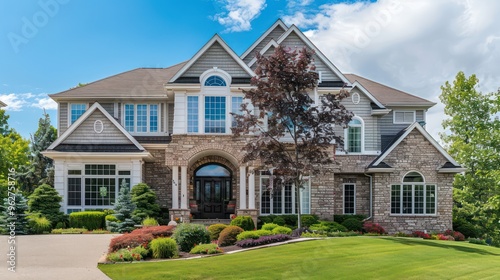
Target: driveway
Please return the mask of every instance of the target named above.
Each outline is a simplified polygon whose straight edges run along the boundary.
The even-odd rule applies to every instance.
[[[117,236],[112,234],[70,234],[68,235],[41,235],[19,236],[15,237],[16,243],[15,260],[16,272],[9,271],[9,254],[12,255],[9,247],[15,244],[9,244],[9,236],[0,236],[0,279],[84,279],[88,280],[93,279],[110,279],[96,267],[99,259],[107,250],[110,241],[112,237]]]

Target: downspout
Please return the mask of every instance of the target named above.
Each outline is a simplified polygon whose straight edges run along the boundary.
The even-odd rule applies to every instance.
[[[363,222],[371,219],[373,215],[373,198],[372,194],[373,186],[373,176],[368,174],[364,173],[365,176],[369,177],[370,192],[369,207],[369,217],[363,220]]]

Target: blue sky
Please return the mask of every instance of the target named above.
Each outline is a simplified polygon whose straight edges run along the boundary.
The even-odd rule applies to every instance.
[[[191,58],[216,32],[240,55],[271,25],[279,18],[302,29],[342,72],[358,74],[437,102],[441,84],[451,79],[461,70],[468,74],[478,74],[483,92],[492,91],[500,87],[500,71],[497,66],[500,58],[500,24],[495,19],[500,9],[499,1],[440,1],[426,0],[415,2],[391,0],[373,2],[296,0],[261,0],[139,1],[127,0],[115,1],[40,0],[36,1],[0,1],[0,100],[6,102],[11,125],[25,137],[35,131],[44,107],[51,116],[53,124],[57,123],[55,106],[46,95],[65,90],[80,83],[86,83],[139,67],[166,67]],[[440,123],[443,118],[443,106],[439,104],[429,111],[428,128],[435,138],[441,130]]]

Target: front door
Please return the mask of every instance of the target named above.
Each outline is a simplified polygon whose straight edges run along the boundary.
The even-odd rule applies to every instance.
[[[195,184],[194,195],[199,213],[196,216],[203,219],[228,219],[227,206],[232,199],[231,184],[231,179],[230,172],[224,167],[219,165],[211,164],[212,165],[207,165],[199,169],[195,174]]]

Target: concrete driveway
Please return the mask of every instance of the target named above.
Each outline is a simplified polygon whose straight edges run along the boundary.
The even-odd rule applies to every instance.
[[[104,235],[100,234],[71,234],[69,235],[41,235],[15,236],[16,244],[9,244],[9,236],[0,236],[0,250],[1,254],[0,261],[0,279],[84,279],[88,280],[93,279],[110,279],[96,267],[99,259],[107,250],[111,238],[118,235],[108,234]],[[15,257],[15,268],[16,272],[9,271],[11,255],[10,246],[16,246]]]

